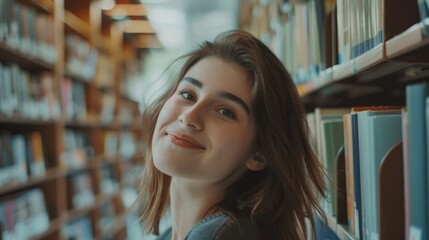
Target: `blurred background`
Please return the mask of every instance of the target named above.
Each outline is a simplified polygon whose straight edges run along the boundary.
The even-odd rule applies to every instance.
[[[203,41],[207,40],[211,40],[218,34],[224,31],[238,28],[239,22],[239,0],[224,0],[216,1],[204,0],[200,1],[182,0],[175,1],[171,0],[150,1],[140,1],[147,8],[147,16],[151,24],[156,31],[156,35],[162,48],[160,49],[148,49],[145,53],[143,67],[144,65],[143,78],[141,75],[137,76],[139,85],[141,86],[134,88],[136,98],[143,95],[139,93],[139,89],[146,89],[150,86],[151,92],[142,96],[150,100],[152,97],[152,91],[155,95],[164,84],[163,79],[166,75],[163,74],[167,66],[176,58],[194,48]]]
[[[153,239],[155,236],[143,236],[142,223],[132,205],[138,194],[141,175],[145,161],[141,119],[142,110],[166,85],[170,72],[165,71],[173,60],[225,30],[238,29],[248,31],[269,47],[288,70],[305,107],[310,138],[314,140],[313,148],[328,173],[326,197],[320,201],[327,216],[327,224],[317,217],[315,239],[428,239],[429,213],[428,161],[429,95],[429,0],[136,0],[0,0],[0,239],[130,239]],[[161,224],[161,231],[169,225],[168,211]]]

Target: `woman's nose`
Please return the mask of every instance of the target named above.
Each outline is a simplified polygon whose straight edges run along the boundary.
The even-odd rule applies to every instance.
[[[203,128],[203,122],[200,115],[201,113],[201,109],[198,109],[198,107],[192,107],[191,109],[187,109],[187,111],[183,111],[178,117],[178,121],[183,124],[194,129],[195,130],[202,130]]]

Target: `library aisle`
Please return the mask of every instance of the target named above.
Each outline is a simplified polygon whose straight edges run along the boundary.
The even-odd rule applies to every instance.
[[[148,19],[145,8],[140,4],[132,5],[130,1],[117,1],[116,5],[106,8],[105,1],[63,0],[1,0],[0,5],[0,226],[1,239],[126,239],[129,231],[139,232],[140,227],[133,214],[123,214],[136,197],[137,177],[142,170],[142,150],[139,101],[131,93],[133,86],[133,76],[140,75],[142,59],[147,49],[162,47]],[[142,239],[133,233],[134,239]]]

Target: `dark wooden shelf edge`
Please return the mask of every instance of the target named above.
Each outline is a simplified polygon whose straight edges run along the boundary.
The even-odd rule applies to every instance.
[[[63,177],[64,176],[70,176],[80,172],[88,171],[90,170],[99,168],[104,165],[109,165],[117,163],[120,163],[119,158],[118,156],[109,156],[99,155],[94,157],[86,160],[86,164],[80,167],[72,167],[63,169],[61,173]]]
[[[9,62],[17,63],[20,65],[30,69],[36,69],[43,70],[54,71],[55,67],[54,64],[51,64],[46,62],[42,59],[35,57],[29,56],[24,53],[20,52],[18,49],[14,49],[10,47],[6,44],[0,42],[0,61],[3,62]]]
[[[348,62],[326,69],[327,75],[332,74],[331,78],[327,78],[321,77],[308,82],[308,87],[304,86],[301,96],[308,109],[318,105],[325,106],[331,106],[336,104],[344,99],[351,100],[353,97],[358,105],[358,99],[361,99],[376,92],[387,94],[393,93],[390,97],[396,100],[397,94],[392,89],[403,90],[406,85],[413,82],[426,81],[429,74],[429,37],[423,35],[423,28],[429,28],[427,22],[421,22],[415,24],[397,36],[384,42],[383,45],[376,48]]]
[[[57,169],[48,169],[44,175],[37,176],[33,176],[29,177],[27,181],[23,182],[12,182],[7,184],[0,187],[0,195],[22,190],[31,187],[33,187],[41,183],[43,183],[52,180],[61,176],[61,171]]]
[[[55,120],[51,119],[50,120],[34,119],[29,119],[17,117],[10,117],[0,116],[0,124],[13,124],[32,125],[45,125],[54,124],[59,122],[59,120]]]
[[[62,218],[64,222],[67,222],[71,220],[90,213],[92,211],[99,207],[104,203],[112,200],[114,197],[119,195],[119,193],[111,194],[104,194],[100,193],[95,196],[95,200],[93,204],[89,206],[79,208],[75,208],[67,210],[67,212],[63,213],[63,214]]]

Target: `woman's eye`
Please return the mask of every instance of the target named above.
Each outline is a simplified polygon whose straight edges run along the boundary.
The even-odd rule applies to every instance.
[[[230,118],[235,119],[235,114],[231,111],[227,109],[223,109],[225,108],[221,109],[220,108],[219,113],[220,113],[225,116]]]
[[[195,97],[190,93],[186,91],[181,91],[180,94],[184,99],[191,101],[195,101]]]

